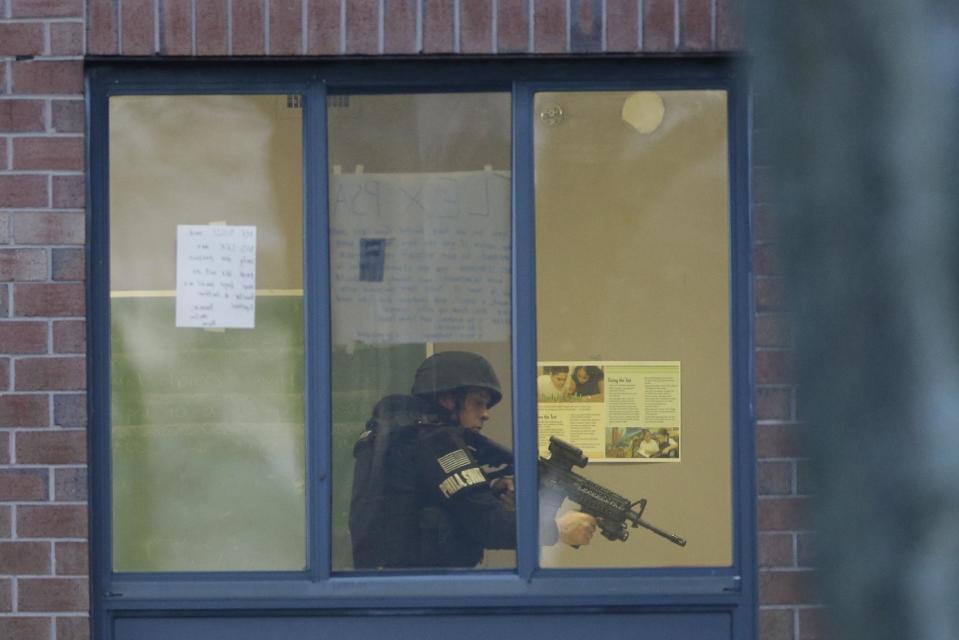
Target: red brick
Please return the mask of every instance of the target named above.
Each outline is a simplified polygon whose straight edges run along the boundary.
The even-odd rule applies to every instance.
[[[703,51],[711,48],[711,39],[712,23],[711,8],[712,0],[682,0],[681,47],[688,51]]]
[[[639,20],[638,3],[634,0],[607,0],[606,16],[607,22],[607,51],[613,52],[622,51],[632,52],[637,50],[639,45]]]
[[[760,533],[758,537],[758,562],[760,567],[790,567],[794,565],[793,556],[793,535],[786,533]]]
[[[87,0],[88,10],[87,29],[88,27],[87,41],[88,53],[96,55],[109,55],[118,53],[119,49],[117,28],[118,22],[118,9],[119,3],[112,0]]]
[[[760,531],[783,531],[806,530],[811,529],[811,520],[809,514],[809,499],[802,497],[761,497],[758,501],[758,519]]]
[[[61,213],[32,212],[12,214],[12,232],[14,242],[20,245],[83,245],[85,234],[85,216],[80,213]]]
[[[9,394],[0,396],[0,423],[6,427],[47,427],[50,423],[49,399],[46,394]]]
[[[14,144],[13,169],[18,170],[81,170],[83,166],[83,139],[79,137],[24,137],[15,139]]]
[[[4,391],[10,389],[10,382],[11,362],[10,358],[4,357],[0,357],[0,391]]]
[[[761,276],[771,276],[782,275],[783,271],[781,263],[779,246],[772,243],[767,243],[756,245],[753,250],[753,265],[754,273]]]
[[[8,138],[0,138],[0,171],[4,171],[9,170],[8,153],[7,154],[8,144]],[[4,242],[5,244],[8,240]]]
[[[50,28],[50,54],[56,56],[64,56],[81,55],[84,51],[84,26],[82,22],[64,22],[60,23],[51,23]]]
[[[20,281],[43,280],[47,278],[47,252],[43,249],[36,248],[34,249],[0,249],[0,280],[9,281]]]
[[[755,319],[755,341],[757,347],[788,347],[792,345],[792,326],[789,316],[785,314],[758,313]]]
[[[346,52],[352,54],[371,54],[378,52],[378,38],[379,4],[378,0],[350,0],[346,5]]]
[[[227,0],[196,0],[196,39],[197,55],[226,55],[228,51],[227,6]]]
[[[64,320],[53,322],[53,353],[84,353],[86,350],[86,326],[84,320]]]
[[[34,616],[30,617],[0,617],[0,637],[18,640],[48,640],[51,636],[51,627],[52,619],[48,617],[43,617]]]
[[[818,608],[804,608],[799,611],[799,640],[825,640],[838,637],[831,627],[827,613],[828,609],[816,607]]]
[[[86,430],[53,430],[27,431],[18,433],[16,440],[16,460],[20,464],[63,465],[72,464],[84,464],[86,460]]]
[[[812,604],[816,602],[816,598],[813,587],[812,580],[814,572],[801,570],[795,571],[773,571],[760,571],[759,594],[760,604]]]
[[[759,311],[774,310],[781,310],[787,308],[788,298],[786,294],[785,280],[781,277],[755,277],[754,282],[757,310]]]
[[[803,495],[810,495],[814,493],[816,489],[815,475],[811,465],[811,460],[798,460],[796,464],[797,468],[796,493]]]
[[[422,0],[422,27],[423,51],[427,53],[450,53],[454,51],[453,8],[452,0]]]
[[[17,599],[19,611],[46,612],[79,611],[85,611],[89,608],[88,587],[86,578],[19,578],[18,583],[18,595]]]
[[[9,502],[28,502],[45,501],[49,499],[49,472],[45,469],[0,469],[0,501]]]
[[[0,505],[0,538],[10,538],[12,535],[12,506]],[[4,618],[0,618],[1,621]]]
[[[48,324],[43,321],[0,321],[0,352],[8,354],[33,354],[46,353],[48,349]],[[0,398],[0,406],[4,400]]]
[[[19,539],[30,538],[86,538],[88,529],[87,524],[87,505],[71,505],[53,504],[51,505],[20,505],[17,509],[17,534]]]
[[[732,51],[739,50],[742,46],[742,28],[740,0],[716,0],[716,51]]]
[[[303,35],[302,12],[303,0],[269,0],[270,22],[270,53],[274,55],[292,55],[304,53],[303,48]]]
[[[11,213],[4,211],[0,211],[0,244],[10,244],[12,237]],[[0,137],[0,149],[5,150],[3,145],[5,144],[6,140]]]
[[[23,358],[16,361],[15,365],[16,391],[46,391],[83,390],[86,384],[85,373],[85,358],[66,356],[64,357],[49,357]]]
[[[384,4],[384,53],[415,53],[418,47],[417,38],[417,0],[387,0]]]
[[[494,50],[492,22],[493,15],[492,8],[492,0],[472,0],[460,4],[460,14],[459,18],[460,30],[460,51],[464,53],[492,53]]]
[[[18,208],[39,207],[47,206],[49,197],[46,176],[38,175],[20,174],[22,175],[0,175],[0,207]]]
[[[501,53],[521,53],[530,51],[528,0],[499,0],[497,11],[497,50]]]
[[[533,45],[536,53],[561,53],[567,51],[567,28],[566,21],[565,0],[534,0],[534,24]]]
[[[81,617],[59,616],[56,619],[56,636],[57,640],[90,640],[91,635],[90,630],[90,621],[88,617]]]
[[[10,4],[11,10],[11,17],[16,18],[84,18],[83,0],[11,0]]]
[[[0,578],[0,612],[9,612],[13,611],[12,588],[12,578]]]
[[[51,556],[50,543],[46,542],[0,542],[0,574],[19,575],[46,575],[51,573]]]
[[[55,563],[57,575],[86,575],[89,570],[88,554],[89,554],[88,544],[84,542],[57,542],[55,545]]]
[[[83,90],[83,62],[79,60],[59,60],[55,61],[35,60],[13,61],[12,80],[12,92],[20,94],[81,94]]]
[[[54,469],[54,500],[60,502],[79,502],[86,501],[88,496],[87,485],[87,469],[83,467],[78,468],[72,467]]]
[[[85,394],[56,394],[53,396],[54,402],[54,424],[61,427],[68,428],[86,428],[86,398]]]
[[[12,23],[0,23],[0,56],[37,55],[44,52],[44,33],[43,24],[38,22],[16,22]]]
[[[598,52],[602,50],[602,25],[603,11],[601,0],[571,0],[570,7],[570,50],[576,52]]]
[[[816,555],[817,553],[815,535],[814,533],[802,533],[797,535],[797,560],[800,567],[817,567]]]
[[[84,271],[85,265],[84,250],[79,248],[55,248],[51,250],[52,252],[52,263],[51,276],[54,281],[76,281],[84,279]]]
[[[793,493],[793,463],[789,461],[761,461],[757,465],[757,491],[759,495],[785,495]]]
[[[343,50],[343,45],[341,33],[341,0],[307,0],[307,18],[308,54],[315,55],[339,53]]]
[[[121,53],[125,55],[149,55],[156,52],[155,35],[155,27],[154,0],[124,0],[120,3],[121,17]]]
[[[761,609],[759,613],[759,637],[763,640],[795,640],[794,631],[794,611],[790,609]]]
[[[233,55],[261,55],[265,52],[264,31],[265,19],[262,0],[234,0],[232,17]]]
[[[44,102],[39,100],[3,99],[0,102],[0,132],[5,133],[36,132],[43,131],[45,127],[44,118]]]
[[[781,237],[778,228],[778,222],[772,205],[768,203],[758,204],[753,207],[752,220],[752,233],[754,242],[759,243],[772,242],[777,240]],[[754,140],[755,142],[756,128],[754,125]]]
[[[65,176],[59,175],[52,176],[52,207],[58,209],[82,209],[85,205],[85,183],[83,175],[69,175]]]
[[[756,417],[758,421],[771,420],[789,420],[792,415],[792,387],[759,387],[756,391]]]
[[[16,285],[14,292],[14,315],[21,317],[50,316],[63,317],[67,316],[78,317],[84,315],[85,302],[84,297],[84,288],[82,283],[25,283]]]
[[[656,52],[673,51],[675,46],[675,21],[674,0],[645,0],[644,4],[643,29],[643,50]]]
[[[187,56],[192,54],[193,40],[193,8],[191,0],[159,0],[161,13],[160,38],[160,51],[163,55],[178,56]]]
[[[5,284],[0,284],[0,318],[4,318],[9,317],[10,313],[9,304],[9,285]]]
[[[758,350],[756,354],[756,381],[758,385],[769,384],[789,384],[794,382],[793,360],[791,351],[783,350]]]
[[[11,449],[10,445],[11,433],[7,431],[0,431],[0,465],[11,464],[11,458],[10,453]],[[3,533],[0,529],[0,537],[3,537]]]
[[[782,425],[761,425],[756,427],[757,435],[757,454],[759,458],[778,457],[793,457],[802,454],[801,438],[804,428],[796,424],[786,424]]]

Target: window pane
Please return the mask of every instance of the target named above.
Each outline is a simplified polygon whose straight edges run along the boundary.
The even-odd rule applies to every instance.
[[[512,567],[515,563],[515,513],[492,495],[486,478],[473,472],[476,452],[467,446],[461,458],[458,444],[429,458],[425,452],[432,442],[414,446],[429,429],[456,444],[459,432],[450,426],[403,429],[410,421],[400,406],[428,413],[430,421],[440,420],[433,396],[425,406],[409,399],[416,370],[428,355],[458,351],[481,355],[497,374],[504,398],[491,411],[483,433],[503,444],[511,444],[510,403],[510,101],[508,93],[332,96],[329,101],[329,136],[333,367],[333,565],[336,570],[413,567]],[[389,393],[401,396],[381,406],[390,409],[364,437],[374,406]],[[446,355],[430,362],[452,363],[462,356]],[[475,373],[457,365],[461,383]],[[466,495],[483,506],[462,505]],[[510,547],[483,553],[483,547]],[[452,454],[441,468],[443,453]]]
[[[731,564],[732,546],[728,165],[726,93],[722,91],[666,91],[658,92],[561,92],[536,94],[534,110],[539,418],[540,455],[548,456],[548,436],[555,435],[583,450],[591,461],[579,473],[632,502],[649,499],[643,519],[689,539],[684,548],[646,530],[629,528],[629,541],[607,541],[597,532],[590,545],[575,549],[565,545],[542,547],[541,564],[547,567],[606,567],[723,566]],[[541,502],[554,503],[556,491],[541,490]],[[567,501],[563,510],[576,508]]]
[[[299,96],[129,96],[110,98],[110,143],[111,379],[114,570],[123,571],[302,570],[305,565],[305,507],[303,369],[301,114]]]

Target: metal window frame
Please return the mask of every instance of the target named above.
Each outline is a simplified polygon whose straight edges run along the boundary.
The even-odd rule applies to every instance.
[[[87,213],[88,405],[89,421],[92,603],[96,638],[112,638],[112,619],[127,616],[175,616],[190,613],[280,615],[298,612],[446,611],[507,608],[512,611],[562,607],[616,610],[625,607],[651,611],[724,611],[732,614],[734,639],[755,638],[757,581],[753,407],[751,248],[749,205],[749,84],[740,64],[733,58],[651,59],[606,56],[590,58],[400,59],[222,63],[91,63],[87,73]],[[728,567],[625,569],[538,569],[535,440],[533,429],[514,429],[514,450],[528,452],[517,457],[518,546],[516,571],[444,571],[379,575],[359,573],[335,574],[330,571],[330,349],[328,235],[327,213],[326,94],[354,93],[508,91],[512,94],[513,194],[512,355],[514,399],[535,398],[535,307],[516,300],[535,301],[532,97],[539,90],[631,90],[644,89],[724,89],[728,97],[731,356],[731,435],[734,562]],[[299,572],[112,573],[110,434],[109,227],[108,100],[117,95],[175,94],[302,94],[304,98],[304,212],[307,475],[312,491],[308,492],[307,570]],[[535,424],[535,402],[514,400],[514,424]]]

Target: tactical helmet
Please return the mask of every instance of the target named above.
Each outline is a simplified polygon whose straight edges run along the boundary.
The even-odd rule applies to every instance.
[[[490,408],[503,399],[500,383],[492,366],[486,359],[476,353],[460,351],[447,351],[434,354],[425,360],[417,369],[411,391],[412,395],[427,398],[439,393],[469,387],[478,387],[489,391],[491,395]]]

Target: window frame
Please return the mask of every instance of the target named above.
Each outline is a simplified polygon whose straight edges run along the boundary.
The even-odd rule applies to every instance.
[[[181,63],[93,63],[87,69],[88,124],[87,281],[92,606],[98,637],[110,638],[112,617],[142,614],[169,615],[180,612],[376,611],[402,609],[456,610],[483,607],[630,607],[734,611],[736,637],[750,637],[756,602],[756,530],[752,391],[754,387],[748,160],[749,90],[747,78],[732,58],[642,60],[628,57],[541,59],[503,57],[493,60],[405,59],[211,64]],[[330,572],[331,438],[329,286],[326,129],[326,96],[350,93],[509,91],[512,97],[512,307],[513,425],[535,424],[536,313],[532,95],[538,91],[637,90],[642,89],[719,89],[727,91],[729,180],[731,439],[733,550],[730,567],[586,569],[538,569],[535,429],[513,429],[517,471],[518,544],[516,570],[363,573]],[[112,572],[110,400],[108,101],[114,95],[217,94],[303,94],[305,386],[304,393],[307,464],[307,569],[291,572],[116,573]]]

